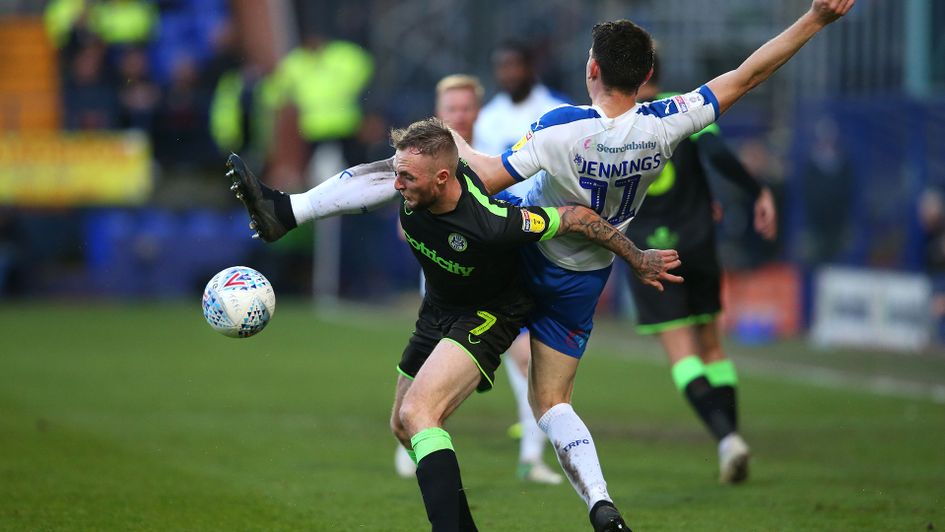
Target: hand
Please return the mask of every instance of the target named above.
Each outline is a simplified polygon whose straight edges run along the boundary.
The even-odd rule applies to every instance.
[[[835,21],[847,13],[852,7],[856,0],[814,0],[811,7],[810,12],[821,24],[825,26]]]
[[[724,209],[722,205],[719,201],[713,200],[711,204],[711,211],[712,219],[716,224],[721,223],[724,218]]]
[[[681,264],[677,250],[669,250],[649,249],[642,252],[643,256],[638,267],[635,267],[635,273],[640,281],[646,285],[652,286],[662,292],[664,289],[661,281],[665,281],[675,283],[681,283],[685,280],[679,276],[668,273],[668,270],[678,268]]]
[[[774,240],[777,234],[777,213],[772,193],[769,188],[764,187],[758,197],[754,205],[754,230],[766,240]]]

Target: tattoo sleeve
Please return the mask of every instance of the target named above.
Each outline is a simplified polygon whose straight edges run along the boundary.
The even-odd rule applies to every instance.
[[[639,249],[629,238],[589,208],[582,206],[567,206],[558,208],[561,221],[558,234],[575,233],[583,235],[589,240],[611,251],[624,260],[639,274],[641,270],[646,269],[644,252]]]

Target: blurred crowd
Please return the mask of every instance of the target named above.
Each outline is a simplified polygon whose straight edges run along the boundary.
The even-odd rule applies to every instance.
[[[161,255],[186,256],[206,245],[208,223],[227,228],[230,219],[207,221],[235,205],[220,181],[225,154],[237,152],[272,185],[291,192],[306,189],[339,167],[389,157],[388,130],[433,113],[434,83],[445,75],[463,72],[481,77],[479,104],[530,91],[523,78],[559,100],[585,103],[580,72],[572,72],[561,50],[586,53],[586,19],[608,12],[603,6],[573,11],[533,2],[527,15],[546,24],[510,29],[497,22],[473,25],[482,32],[469,33],[469,15],[489,19],[474,3],[458,3],[456,9],[426,10],[412,4],[403,10],[420,18],[410,24],[384,18],[402,13],[390,3],[289,0],[284,20],[256,24],[255,17],[266,16],[267,2],[228,0],[49,0],[41,7],[22,1],[23,11],[41,15],[58,59],[62,129],[70,132],[139,130],[147,135],[155,169],[155,193],[143,210],[26,211],[0,208],[0,293],[58,293],[62,268],[42,274],[48,264],[97,264],[89,250],[126,250],[99,254],[103,272],[116,270],[123,252],[128,263],[158,265]],[[723,130],[751,174],[773,189],[785,231],[774,244],[760,241],[750,229],[750,201],[715,178],[712,190],[726,211],[718,219],[720,255],[726,268],[746,271],[775,258],[789,261],[808,275],[824,263],[928,271],[940,294],[945,289],[945,214],[941,154],[933,148],[913,149],[905,143],[912,131],[936,131],[936,101],[916,102],[903,92],[872,101],[868,110],[843,91],[806,100],[799,98],[779,117],[779,131],[758,99],[738,105],[722,121]],[[403,250],[392,243],[392,213],[383,211],[340,222],[341,294],[365,298],[399,287],[391,279],[413,279],[408,255],[381,268],[359,259],[365,248],[389,257]],[[314,234],[306,228],[263,252],[247,246],[288,287],[310,294]],[[514,68],[499,68],[514,54],[502,53],[502,43],[510,34],[528,37],[517,45],[536,54],[534,70],[516,77]],[[667,70],[675,74],[668,89],[691,89],[671,83],[692,74],[680,45]],[[633,14],[662,29],[655,2],[640,2]],[[138,230],[135,243],[126,246],[122,231],[110,232],[120,218]],[[485,107],[475,137],[484,142],[489,114]],[[245,246],[241,227],[226,246]],[[901,107],[913,105],[927,111],[900,114]],[[178,216],[174,213],[201,209],[217,211]],[[502,132],[515,139],[523,132],[517,127]],[[283,30],[287,35],[246,33]],[[945,318],[944,296],[936,311]],[[445,17],[437,27],[425,27],[438,17]],[[502,146],[479,147],[492,153]],[[182,285],[168,293],[186,293]]]
[[[148,133],[156,162],[164,173],[219,170],[222,153],[241,152],[260,165],[268,160],[274,142],[280,139],[278,119],[281,108],[290,107],[295,111],[291,119],[309,151],[328,141],[339,141],[349,162],[360,162],[357,140],[362,121],[359,99],[373,73],[373,58],[353,42],[326,39],[313,32],[304,33],[299,44],[272,66],[249,60],[244,48],[246,39],[237,32],[227,0],[50,0],[44,14],[48,35],[58,48],[64,114],[63,127],[68,130],[97,130],[136,129]],[[298,178],[298,167],[292,174],[288,181]]]
[[[210,110],[216,88],[227,71],[239,67],[239,53],[225,0],[162,1],[128,0],[53,0],[46,6],[45,19],[48,34],[58,49],[63,105],[63,127],[68,130],[96,130],[137,129],[147,132],[151,139],[155,158],[164,168],[201,167],[219,162],[210,127]]]

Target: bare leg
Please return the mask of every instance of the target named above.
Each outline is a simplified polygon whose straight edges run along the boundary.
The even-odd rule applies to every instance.
[[[404,397],[411,386],[412,381],[402,375],[398,375],[396,386],[394,399],[390,421],[390,425],[392,432],[403,448],[410,450],[412,449],[410,442],[410,435],[401,420],[399,414]]]
[[[478,366],[465,350],[448,340],[441,340],[418,372],[414,381],[407,391],[397,413],[403,426],[411,437],[410,441],[417,459],[417,478],[429,519],[435,532],[448,530],[475,531],[476,527],[471,514],[462,484],[460,470],[450,435],[442,428],[445,421],[476,388],[482,377]]]
[[[694,355],[700,355],[700,347],[695,332],[692,328],[687,326],[669,330],[659,333],[659,339],[669,359],[671,367],[684,358]]]
[[[414,478],[416,470],[415,458],[410,441],[410,436],[400,419],[399,412],[404,397],[412,382],[412,381],[402,375],[398,375],[394,401],[390,421],[391,430],[398,442],[395,452],[395,470],[398,475],[403,478]]]
[[[574,411],[570,404],[574,380],[579,360],[559,352],[532,337],[532,361],[529,378],[530,401],[539,425],[551,441],[563,470],[577,493],[584,499],[590,509],[599,501],[611,501],[601,469],[593,440],[587,427]]]

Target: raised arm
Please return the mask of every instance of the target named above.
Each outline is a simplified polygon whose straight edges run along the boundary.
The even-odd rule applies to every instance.
[[[742,96],[767,79],[781,66],[786,62],[811,38],[823,28],[847,13],[856,0],[814,0],[810,9],[793,24],[776,37],[766,43],[754,52],[736,69],[721,75],[706,84],[718,100],[720,114],[724,112]]]
[[[682,265],[676,250],[659,250],[655,249],[641,250],[626,236],[590,209],[582,206],[566,206],[557,208],[561,220],[556,236],[571,233],[581,234],[589,240],[611,251],[628,263],[642,282],[663,291],[662,281],[677,283],[683,282],[683,278],[667,272]]]
[[[500,156],[490,156],[473,149],[461,135],[451,130],[459,152],[459,156],[466,160],[482,181],[490,195],[495,194],[514,184],[515,180],[505,167]]]

